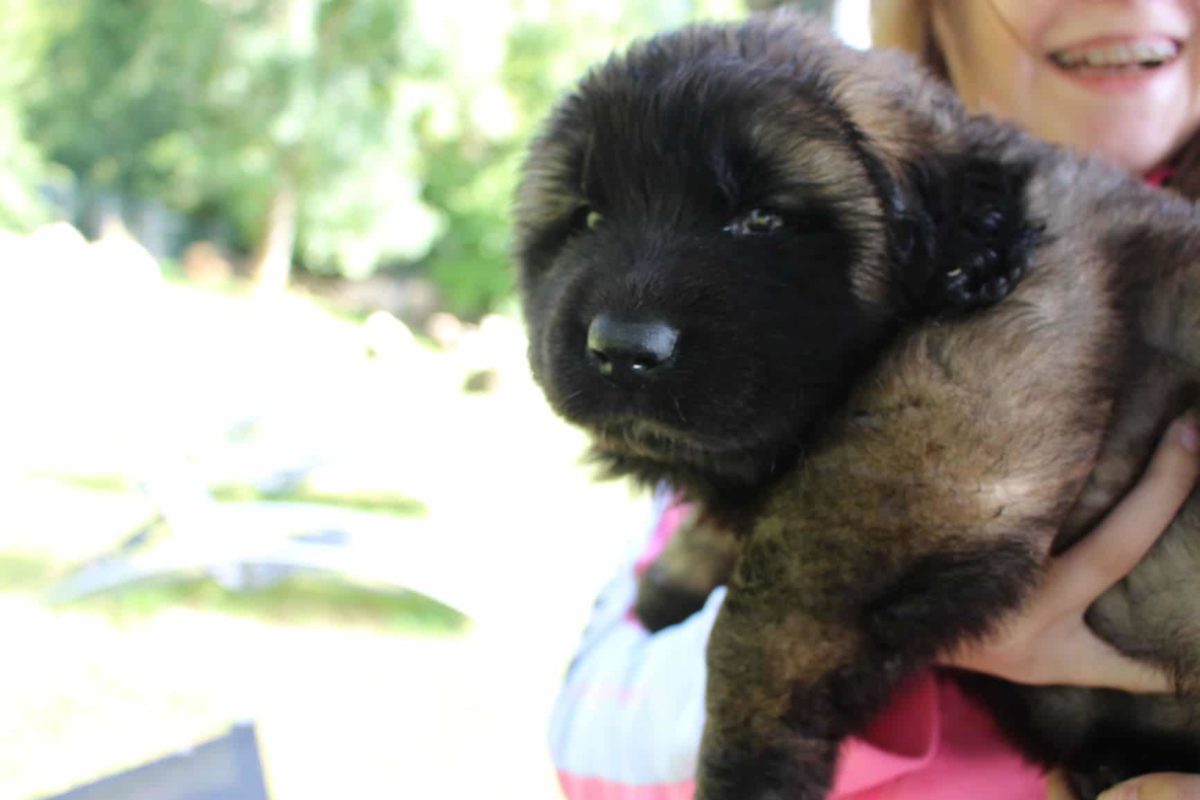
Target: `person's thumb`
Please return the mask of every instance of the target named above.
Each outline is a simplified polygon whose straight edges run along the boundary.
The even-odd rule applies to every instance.
[[[1097,800],[1200,800],[1200,775],[1173,773],[1158,773],[1143,776],[1117,785],[1102,793]]]

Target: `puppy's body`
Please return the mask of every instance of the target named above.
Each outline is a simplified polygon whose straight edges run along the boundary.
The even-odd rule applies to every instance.
[[[966,118],[953,95],[896,55],[854,53],[786,15],[730,27],[696,28],[652,40],[597,70],[561,105],[528,162],[518,207],[519,251],[534,370],[556,410],[592,432],[598,454],[614,471],[683,485],[705,508],[705,551],[732,565],[727,598],[710,638],[708,712],[697,783],[702,798],[823,797],[838,741],[867,722],[899,680],[957,641],[984,633],[1034,585],[1047,552],[1085,531],[1134,480],[1165,420],[1190,402],[1200,360],[1200,216],[1189,204],[989,121]],[[1084,795],[1128,774],[1155,769],[1200,769],[1200,705],[1189,697],[1148,699],[1086,690],[1028,690],[988,685],[1024,742],[1041,758],[1068,766]],[[1088,621],[1119,647],[1174,669],[1185,687],[1200,679],[1200,591],[1192,586],[1200,539],[1191,505],[1143,565],[1093,607]],[[639,605],[645,614],[675,582],[664,562]],[[738,536],[737,546],[713,546],[713,521]]]

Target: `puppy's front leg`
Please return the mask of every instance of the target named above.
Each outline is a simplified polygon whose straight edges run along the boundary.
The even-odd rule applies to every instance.
[[[639,581],[635,612],[647,630],[656,631],[683,621],[702,607],[713,589],[727,581],[740,547],[740,541],[734,533],[697,509],[692,509],[662,552],[648,568]]]
[[[828,793],[839,742],[846,732],[846,714],[835,706],[840,695],[848,694],[835,688],[839,668],[853,661],[856,649],[853,632],[825,626],[801,610],[786,611],[743,602],[732,586],[709,639],[707,717],[697,774],[696,800],[818,800]]]
[[[749,542],[709,641],[707,719],[697,779],[698,800],[819,800],[829,793],[839,743],[847,735],[861,731],[904,677],[931,661],[937,652],[965,636],[981,632],[1004,611],[1015,606],[1038,575],[1040,556],[1024,536],[1012,536],[984,542],[955,538],[899,563],[882,560],[842,562],[835,556],[803,565],[805,582],[782,584],[771,570],[793,572],[795,562],[782,561],[777,542]],[[864,570],[886,577],[869,594],[855,589]]]

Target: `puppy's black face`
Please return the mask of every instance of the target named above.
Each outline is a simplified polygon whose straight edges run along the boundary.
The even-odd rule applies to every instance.
[[[617,471],[704,488],[753,486],[788,466],[803,446],[813,422],[840,399],[881,337],[889,318],[882,277],[885,247],[883,206],[859,150],[847,142],[846,123],[832,112],[817,83],[807,87],[787,64],[747,66],[721,47],[687,58],[685,68],[654,42],[594,72],[561,107],[530,154],[519,199],[518,250],[533,372],[557,412],[592,433],[595,451]],[[668,48],[695,45],[685,38],[668,42]]]

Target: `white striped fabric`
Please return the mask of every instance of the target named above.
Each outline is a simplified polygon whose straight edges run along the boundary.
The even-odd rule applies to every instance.
[[[550,735],[551,756],[570,800],[590,800],[593,796],[624,800],[671,796],[670,791],[685,784],[690,788],[704,717],[705,651],[708,635],[725,593],[723,587],[714,592],[703,609],[682,623],[650,636],[631,613],[636,591],[635,566],[639,552],[602,591],[551,718]],[[654,516],[658,520],[670,497],[660,492]],[[642,546],[643,552],[657,531],[652,530]]]

